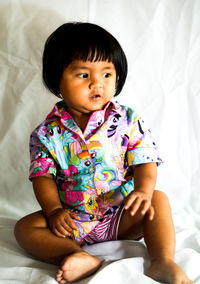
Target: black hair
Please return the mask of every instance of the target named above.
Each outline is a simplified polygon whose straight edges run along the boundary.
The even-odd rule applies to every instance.
[[[111,34],[101,27],[95,24],[79,22],[70,22],[62,25],[58,28],[48,37],[44,47],[43,58],[43,81],[46,87],[56,96],[60,97],[60,82],[64,69],[75,59],[79,59],[85,61],[105,61],[112,62],[115,66],[117,77],[115,97],[121,92],[121,91],[125,82],[127,74],[127,60],[123,50],[118,42]]]

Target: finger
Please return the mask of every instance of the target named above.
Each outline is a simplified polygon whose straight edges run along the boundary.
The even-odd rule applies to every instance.
[[[72,234],[72,229],[68,226],[64,226],[66,227],[62,226],[65,225],[65,222],[61,223],[60,224],[55,226],[55,228],[60,234],[64,236],[68,236]]]
[[[74,219],[80,220],[80,218],[77,213],[73,212],[70,212],[70,216]]]
[[[142,200],[140,198],[136,198],[133,205],[131,207],[130,213],[133,217],[139,208],[140,208]]]
[[[141,214],[144,215],[146,214],[149,209],[151,205],[151,202],[147,200],[145,201],[143,201],[143,205],[141,210]]]
[[[130,196],[125,200],[124,207],[126,210],[130,208],[130,207],[133,203],[137,197],[137,195],[136,197],[133,193],[132,195],[128,195]]]
[[[71,235],[73,230],[77,230],[79,228],[75,227],[72,227],[70,224],[69,225],[65,219],[62,224],[63,228],[68,232],[69,232]]]
[[[78,230],[78,228],[72,218],[68,215],[67,217],[66,215],[64,222],[65,220],[65,225],[71,228],[71,230]]]
[[[155,213],[155,211],[153,207],[154,206],[150,206],[148,213],[149,220],[152,221],[154,217]]]
[[[57,237],[65,238],[67,238],[65,237],[70,235],[68,233],[64,234],[60,233],[58,229],[56,228],[55,228],[52,230],[53,232]]]
[[[72,233],[73,229],[68,223],[67,224],[65,220],[63,220],[60,225],[63,227],[61,229],[66,231],[70,233]]]

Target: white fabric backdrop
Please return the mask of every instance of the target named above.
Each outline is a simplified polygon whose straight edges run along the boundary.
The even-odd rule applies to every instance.
[[[157,187],[168,194],[172,207],[175,226],[177,234],[177,243],[176,260],[196,283],[200,283],[200,271],[197,265],[200,259],[200,197],[199,193],[200,181],[200,39],[200,0],[43,0],[39,1],[29,0],[0,0],[0,158],[0,278],[0,283],[55,283],[54,276],[57,268],[35,260],[18,247],[13,235],[13,228],[16,220],[25,215],[39,209],[33,193],[31,184],[28,179],[29,157],[28,145],[30,132],[41,122],[57,100],[43,87],[41,79],[41,59],[44,43],[48,35],[57,27],[67,21],[89,21],[101,25],[113,34],[120,42],[128,58],[129,70],[127,82],[117,101],[135,108],[144,118],[152,130],[160,149],[161,155],[165,162],[159,169]],[[142,274],[149,261],[143,243],[130,241],[119,242],[117,241],[85,248],[90,252],[100,256],[105,261],[100,272],[80,283],[108,283],[108,278],[117,283],[156,283]]]

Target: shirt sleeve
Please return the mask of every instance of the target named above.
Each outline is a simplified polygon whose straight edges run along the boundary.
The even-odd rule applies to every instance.
[[[129,140],[127,151],[127,158],[128,166],[147,163],[154,162],[156,162],[158,166],[159,165],[163,162],[159,155],[157,146],[151,133],[151,132],[146,126],[144,122],[141,118],[139,118],[133,123],[130,135]]]
[[[45,141],[45,136],[41,134],[41,129],[36,129],[36,130],[32,132],[30,139],[30,166],[29,177],[30,181],[33,177],[41,176],[45,174],[52,174],[56,177],[56,164],[49,151],[47,145],[44,145],[49,141]]]

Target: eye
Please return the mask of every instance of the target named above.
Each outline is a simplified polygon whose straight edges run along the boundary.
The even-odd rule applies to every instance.
[[[101,120],[97,122],[97,125],[100,126],[102,122],[102,120]]]
[[[118,121],[114,116],[113,121],[113,122],[117,122]]]
[[[59,125],[57,130],[58,134],[61,134],[61,129]]]
[[[111,75],[111,73],[104,73],[103,76],[103,78],[109,78]]]
[[[76,75],[80,78],[88,78],[88,74],[86,73],[81,73]]]
[[[121,145],[123,146],[127,146],[128,144],[128,139],[129,139],[128,135],[124,134],[126,135],[122,136],[122,141]]]
[[[54,134],[54,132],[52,128],[50,128],[49,133],[50,136],[53,136]]]
[[[84,165],[88,167],[89,165],[90,167],[91,162],[88,160],[87,159],[84,163]]]
[[[96,157],[96,153],[94,151],[93,153],[92,151],[91,156],[92,159]]]
[[[38,158],[41,158],[42,156],[42,152],[39,152],[38,154]]]

